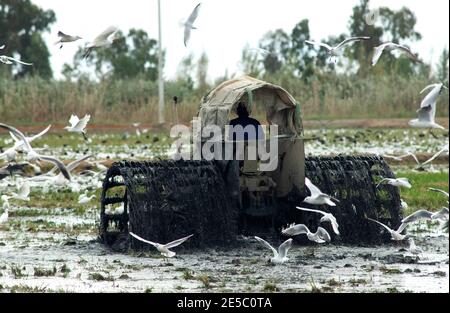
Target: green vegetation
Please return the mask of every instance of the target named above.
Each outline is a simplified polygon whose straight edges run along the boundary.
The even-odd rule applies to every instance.
[[[433,211],[437,211],[443,207],[448,205],[445,196],[428,191],[428,188],[436,188],[444,190],[448,192],[449,190],[449,177],[448,173],[431,173],[400,172],[396,173],[396,177],[407,177],[411,182],[413,187],[411,189],[401,188],[401,198],[407,203],[409,207],[406,213],[407,214],[411,213],[419,209],[424,209]]]

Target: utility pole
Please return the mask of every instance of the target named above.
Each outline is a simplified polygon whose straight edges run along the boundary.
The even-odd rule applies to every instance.
[[[162,36],[162,32],[161,9],[161,0],[158,0],[158,14],[159,36],[159,40],[158,63],[158,70],[159,92],[159,108],[158,112],[159,118],[159,124],[161,125],[165,123],[164,104],[165,106],[164,95],[164,87],[163,64],[163,59]]]

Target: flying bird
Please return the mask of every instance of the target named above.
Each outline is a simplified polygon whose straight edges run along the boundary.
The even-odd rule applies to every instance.
[[[60,31],[58,33],[59,40],[54,44],[57,45],[61,44],[60,47],[60,49],[62,49],[64,43],[68,43],[75,42],[82,39],[82,38],[78,36],[74,36],[66,34]]]
[[[195,8],[191,14],[188,19],[184,24],[184,44],[186,48],[187,46],[191,36],[191,31],[197,29],[194,25],[195,22],[198,17],[199,12],[201,5],[201,3],[199,3]]]
[[[336,205],[332,200],[338,202],[340,201],[336,199],[331,196],[328,195],[323,193],[320,189],[311,182],[311,180],[306,177],[305,178],[305,183],[307,187],[310,191],[311,192],[311,196],[306,197],[304,201],[303,202],[314,205],[323,205],[336,206]]]
[[[38,154],[31,146],[22,132],[11,126],[4,124],[0,123],[0,127],[12,133],[17,137],[24,142],[24,148],[28,155],[29,161],[43,161],[53,163],[59,168],[61,172],[67,180],[71,181],[70,175],[65,166],[63,162],[62,162],[56,158],[42,155]]]
[[[418,56],[411,51],[408,47],[398,44],[391,42],[386,42],[388,43],[384,43],[379,46],[375,48],[375,52],[372,61],[372,66],[375,66],[378,62],[382,55],[384,51],[388,49],[393,50],[397,49],[404,53],[411,59],[416,62],[423,63],[418,57]]]
[[[386,229],[390,233],[392,241],[403,241],[407,236],[408,235],[403,235],[401,234],[405,228],[404,224],[401,225],[397,231],[393,230],[384,224],[380,222],[370,218],[367,219],[380,225]]]
[[[28,66],[32,66],[34,64],[30,63],[27,63],[16,59],[8,56],[2,55],[0,55],[0,62],[4,63],[5,64],[10,65],[14,63],[17,63]]]
[[[254,238],[261,243],[271,250],[273,252],[273,256],[270,260],[271,263],[277,264],[281,264],[286,262],[289,260],[287,256],[289,250],[291,249],[293,241],[292,239],[289,239],[283,243],[279,246],[278,251],[271,245],[266,241],[259,237],[255,236]]]
[[[425,210],[420,210],[408,216],[401,221],[402,223],[399,228],[399,232],[401,233],[407,226],[409,224],[414,223],[421,220],[431,220],[433,216],[433,213],[430,212]]]
[[[167,244],[161,244],[149,241],[142,238],[131,232],[130,231],[130,235],[134,237],[136,239],[142,242],[146,243],[155,247],[161,254],[162,255],[167,258],[173,258],[176,254],[176,253],[169,250],[169,249],[174,248],[182,244],[189,239],[194,236],[193,234],[184,238],[177,240]]]
[[[399,179],[384,178],[384,179],[380,181],[380,183],[375,187],[378,188],[379,188],[379,186],[385,183],[396,187],[405,187],[409,189],[413,187],[412,186],[410,182],[407,178],[397,178]]]
[[[29,144],[30,142],[30,144],[34,141],[40,138],[46,134],[50,129],[53,126],[49,125],[48,127],[38,134],[30,137],[25,137]],[[23,148],[24,144],[24,141],[17,138],[18,137],[13,134],[15,133],[10,132],[10,135],[12,139],[13,139],[15,143],[14,148],[17,149]]]
[[[5,45],[1,45],[3,46],[0,46],[0,50],[3,50],[5,47]]]
[[[119,39],[117,36],[118,28],[114,26],[110,26],[93,40],[93,41],[86,46],[85,52],[83,56],[84,59],[88,58],[94,49],[102,47],[106,47],[112,45],[115,41]]]
[[[65,129],[69,132],[80,133],[82,134],[85,140],[88,140],[86,134],[86,128],[88,123],[89,123],[91,116],[87,114],[86,114],[84,118],[80,119],[76,115],[72,115],[68,123],[72,126],[67,126],[63,129]]]
[[[328,54],[332,57],[339,56],[339,50],[343,48],[344,46],[357,41],[369,40],[370,38],[371,37],[363,36],[357,36],[359,37],[354,37],[346,39],[340,43],[338,45],[333,47],[325,43],[321,43],[308,40],[304,41],[308,44],[312,45],[319,46],[326,49]]]
[[[333,230],[334,231],[336,235],[340,235],[339,229],[338,231],[339,226],[336,219],[333,214],[318,210],[309,209],[305,208],[297,207],[298,210],[304,211],[317,213],[322,215],[324,216],[320,219],[320,223],[329,222],[331,223]]]
[[[308,239],[313,242],[321,244],[328,242],[331,242],[331,237],[327,231],[323,228],[319,226],[316,232],[317,233],[312,233],[308,228],[307,226],[303,224],[297,224],[299,225],[292,224],[294,225],[290,225],[287,229],[282,229],[282,234],[286,236],[296,236],[304,234],[306,234]]]

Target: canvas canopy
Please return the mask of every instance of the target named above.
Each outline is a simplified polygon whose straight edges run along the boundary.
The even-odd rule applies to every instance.
[[[300,106],[290,94],[282,88],[278,86],[247,76],[243,76],[223,83],[206,95],[201,106],[199,116],[201,119],[201,124],[203,128],[209,125],[217,125],[224,131],[226,125],[228,125],[233,113],[235,113],[238,103],[243,102],[246,106],[250,115],[256,106],[265,108],[267,121],[269,125],[278,125],[280,135],[298,135],[302,133],[301,109]],[[260,121],[263,125],[265,121]]]

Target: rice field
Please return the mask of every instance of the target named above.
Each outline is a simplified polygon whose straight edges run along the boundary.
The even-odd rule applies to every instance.
[[[425,250],[421,257],[409,254],[404,243],[377,247],[329,245],[295,247],[285,267],[275,267],[266,262],[271,255],[253,239],[241,237],[237,249],[212,249],[205,251],[185,251],[181,246],[176,258],[165,262],[157,252],[119,254],[98,243],[99,204],[103,175],[75,175],[72,183],[59,186],[51,183],[32,182],[31,202],[11,201],[10,220],[0,226],[0,292],[235,292],[381,292],[386,293],[409,292],[448,292],[449,258],[448,233],[439,232],[438,226],[430,223],[419,223],[408,231],[416,237],[416,244]],[[99,171],[95,162],[107,165],[122,159],[147,160],[167,157],[173,151],[172,140],[165,132],[143,129],[139,137],[131,126],[130,129],[89,133],[89,142],[85,142],[82,137],[60,132],[54,132],[35,142],[35,147],[47,153],[55,154],[67,162],[88,154],[94,155],[77,173],[87,170]],[[375,129],[310,129],[304,134],[308,139],[305,152],[309,155],[360,154],[400,155],[410,152],[416,153],[423,162],[449,142],[448,133],[438,131],[430,132],[405,129]],[[426,191],[430,186],[448,191],[448,154],[443,154],[424,172],[416,171],[414,161],[407,159],[401,162],[388,160],[397,177],[408,177],[414,188],[401,191],[402,199],[409,204],[405,214],[421,209],[436,211],[447,204],[445,197]],[[21,178],[0,180],[0,194],[14,191]],[[0,146],[3,150],[13,142],[3,132],[0,136]],[[85,194],[97,196],[87,204],[78,204],[79,195]]]

